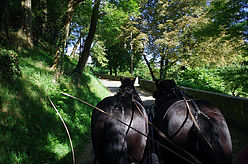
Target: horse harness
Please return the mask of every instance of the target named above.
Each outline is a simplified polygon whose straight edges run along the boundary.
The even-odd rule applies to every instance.
[[[172,108],[176,105],[180,103],[181,102],[185,102],[187,106],[188,102],[191,102],[193,106],[194,112],[195,110],[195,114],[194,116],[197,121],[200,114],[201,115],[205,118],[209,120],[210,120],[209,116],[202,112],[196,102],[195,99],[187,97],[183,91],[176,87],[174,88],[172,88],[173,95],[175,95],[181,99],[175,102],[171,104],[173,105],[168,106],[168,108],[166,112],[163,117],[164,120],[167,114],[170,110]],[[187,114],[186,119],[188,116],[188,112],[187,110]],[[160,102],[163,103],[163,101]],[[161,104],[157,105],[160,106],[160,105]]]
[[[167,110],[163,117],[164,120],[166,116],[170,109],[176,105],[177,104],[183,101],[185,102],[187,109],[187,114],[183,122],[179,128],[173,135],[169,137],[171,139],[177,135],[185,124],[187,122],[188,116],[189,115],[191,116],[193,123],[193,124],[201,134],[204,139],[212,150],[215,152],[214,148],[213,147],[206,137],[203,134],[197,122],[198,119],[200,115],[204,117],[205,119],[210,120],[211,120],[209,116],[202,112],[196,102],[195,99],[189,97],[185,95],[185,93],[177,87],[172,88],[172,90],[173,94],[181,98],[183,99],[178,101],[177,101],[170,106]],[[188,102],[191,102],[193,106],[193,108],[195,112],[195,114],[193,115]]]
[[[127,129],[125,134],[125,138],[126,138],[131,127],[134,115],[134,103],[139,110],[140,113],[140,111],[139,107],[137,107],[136,103],[140,101],[138,101],[135,99],[141,100],[137,93],[132,89],[128,87],[123,87],[125,88],[119,88],[117,94],[114,96],[118,96],[117,98],[118,102],[115,106],[115,108],[120,108],[122,112],[123,116],[124,114],[124,110],[125,110],[123,106],[122,106],[120,102],[121,102],[122,97],[127,97],[131,96],[132,104],[132,112],[130,121]],[[140,104],[139,102],[139,106],[143,106]],[[142,114],[144,114],[143,111]],[[123,144],[122,147],[124,146]]]
[[[182,155],[171,149],[153,138],[152,138],[145,134],[132,127],[130,123],[129,125],[122,120],[113,116],[112,115],[97,107],[85,101],[78,98],[67,93],[62,92],[60,91],[56,91],[64,95],[72,98],[78,100],[78,101],[83,103],[91,107],[108,116],[116,120],[126,126],[128,126],[128,129],[131,129],[143,136],[146,137],[162,147],[173,153],[179,157],[190,163],[195,163],[200,164],[202,163],[189,153],[187,151],[183,150],[182,151],[187,154],[191,157],[193,161],[189,160]],[[143,105],[138,101],[133,98],[135,97],[132,97],[132,100],[135,105],[138,109],[141,114],[148,124],[150,124],[159,134],[159,135],[165,139],[173,145],[175,146],[173,147],[179,147],[173,143],[173,142],[168,139],[166,135],[162,132],[155,126],[144,117],[144,114],[140,109],[137,104],[138,104],[141,106]],[[128,132],[127,130],[126,135]],[[131,124],[131,121],[130,122]]]
[[[142,102],[140,98],[137,93],[133,90],[129,88],[125,87],[126,88],[119,88],[119,90],[117,94],[115,95],[119,95],[121,100],[122,95],[123,97],[132,96],[132,104],[134,104],[132,107],[132,114],[130,122],[128,126],[128,128],[126,132],[126,137],[130,129],[136,130],[131,127],[132,122],[133,118],[134,110],[134,105],[135,105],[139,112],[148,124],[150,124],[152,128],[154,128],[159,134],[161,136],[171,143],[175,147],[179,149],[177,145],[173,144],[173,142],[169,140],[169,138],[162,132],[156,127],[147,119],[145,117],[145,113],[144,115],[143,111],[139,108],[144,105],[140,102]],[[154,142],[158,144],[168,150],[172,152],[181,158],[190,163],[195,163],[200,164],[201,162],[199,161],[193,156],[189,153],[187,151],[183,150],[182,151],[190,156],[194,162],[193,162],[190,160],[189,160],[180,154],[179,154],[171,149],[170,149],[152,138],[148,136],[145,136],[150,139]],[[136,100],[137,99],[139,100]]]

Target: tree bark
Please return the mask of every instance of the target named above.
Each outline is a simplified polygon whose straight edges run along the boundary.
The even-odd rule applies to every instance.
[[[95,0],[91,17],[91,21],[89,30],[88,35],[85,42],[83,51],[80,54],[79,60],[77,66],[74,70],[74,72],[76,76],[76,80],[78,80],[82,73],[82,72],[86,65],[88,58],[90,54],[91,45],[93,41],[96,30],[97,23],[99,16],[99,12],[100,0]]]
[[[164,67],[163,69],[164,65],[165,54],[162,54],[160,64],[160,80],[164,79],[163,78],[164,70],[163,71]]]
[[[3,0],[2,2],[1,0],[2,6],[0,9],[0,17],[2,17],[2,19],[0,21],[1,22],[0,25],[0,33],[5,35],[6,38],[1,38],[3,39],[7,39],[8,41],[9,35],[9,31],[8,33],[9,25],[9,2],[7,0]]]
[[[54,59],[53,64],[51,68],[51,70],[55,70],[57,67],[59,63],[59,59],[60,59],[64,52],[64,50],[66,46],[67,41],[69,33],[70,25],[71,22],[73,17],[75,7],[81,2],[85,0],[69,0],[68,5],[68,7],[66,13],[65,23],[63,33],[60,41],[57,47],[57,48]]]
[[[134,67],[133,69],[134,65],[133,62],[134,58],[134,55],[132,51],[133,50],[132,39],[132,32],[131,30],[130,39],[131,37],[130,50],[131,59],[130,64],[130,74],[133,75],[133,73]]]
[[[112,75],[112,66],[109,65],[110,75]]]
[[[47,17],[48,11],[47,4],[47,0],[43,0],[43,6],[42,4],[43,7],[44,21],[42,24],[42,34],[45,35],[46,34],[47,26],[47,22],[48,18]]]
[[[72,59],[75,55],[75,53],[80,42],[83,36],[83,35],[81,32],[80,35],[75,45],[74,46],[70,56],[71,56]]]
[[[149,62],[146,57],[144,53],[143,52],[143,56],[149,69],[150,73],[152,77],[152,80],[155,81],[156,80],[151,67]]]
[[[23,13],[22,18],[22,26],[19,31],[18,34],[24,41],[26,41],[27,44],[29,48],[33,48],[33,34],[32,19],[31,2],[31,0],[23,0],[21,1],[22,15]]]

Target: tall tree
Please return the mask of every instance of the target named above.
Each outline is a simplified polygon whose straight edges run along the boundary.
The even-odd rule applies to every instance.
[[[0,2],[2,5],[2,7],[0,9],[0,17],[3,19],[0,19],[0,34],[1,34],[5,35],[3,36],[7,38],[9,37],[9,1],[7,0],[1,0]]]
[[[83,0],[69,0],[67,9],[66,14],[65,20],[64,29],[62,33],[62,35],[58,44],[57,51],[56,51],[52,67],[51,66],[51,70],[54,70],[58,65],[60,57],[63,55],[66,45],[69,33],[70,26],[71,20],[72,22],[73,15],[75,8],[80,2],[85,1]]]
[[[80,35],[77,40],[76,43],[75,43],[70,56],[73,58],[74,57],[79,44],[80,44],[81,40],[83,36],[83,35],[81,32]]]
[[[88,35],[84,44],[84,48],[82,52],[80,55],[79,60],[77,66],[74,70],[74,72],[76,80],[78,80],[80,77],[84,68],[85,68],[88,58],[90,54],[90,51],[91,47],[94,37],[96,31],[97,23],[99,16],[99,12],[100,0],[95,0],[93,8],[91,17],[91,21],[89,30]]]
[[[34,19],[33,20],[33,36],[34,44],[38,43],[41,40],[46,40],[46,39],[48,35],[49,34],[47,30],[48,30],[48,7],[47,0],[32,0],[32,14]]]
[[[166,76],[169,68],[176,64],[195,66],[198,64],[212,65],[212,63],[219,64],[224,64],[235,60],[235,56],[237,56],[241,53],[236,49],[241,45],[242,38],[229,35],[228,29],[222,26],[214,31],[220,30],[216,34],[210,36],[205,34],[209,33],[213,34],[213,29],[210,30],[211,25],[215,18],[209,16],[208,12],[211,6],[212,1],[205,1],[197,0],[193,1],[189,0],[173,0],[169,1],[163,0],[156,1],[148,0],[154,7],[151,9],[146,9],[144,4],[142,17],[144,18],[143,26],[141,26],[142,31],[146,32],[149,37],[149,43],[148,47],[157,61],[159,60],[160,66],[160,79],[164,79]],[[191,62],[193,61],[202,61],[200,62]],[[209,59],[215,59],[215,61]]]
[[[74,56],[74,54],[76,51],[78,47],[78,43],[83,44],[87,36],[89,30],[91,14],[92,12],[93,1],[91,0],[86,0],[75,9],[74,15],[71,23],[69,41],[70,39],[70,43],[72,43],[74,47],[72,52],[71,55]],[[83,45],[80,45],[80,48],[83,48]]]
[[[27,45],[31,48],[33,48],[33,33],[32,16],[32,1],[30,0],[23,0],[21,1],[22,17],[22,25],[19,31],[19,35],[25,42],[26,40]]]

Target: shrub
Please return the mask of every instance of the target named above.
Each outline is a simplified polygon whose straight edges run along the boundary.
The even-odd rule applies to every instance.
[[[248,88],[247,90],[248,82],[248,73],[247,75],[248,70],[248,66],[246,65],[229,65],[231,66],[226,66],[224,67],[218,71],[218,75],[220,76],[223,81],[225,85],[225,91],[230,92],[234,96],[242,96],[247,97],[248,95]]]
[[[174,79],[178,84],[184,86],[193,88],[198,89],[216,92],[223,93],[224,89],[223,88],[223,82],[216,72],[219,70],[215,69],[209,69],[202,67],[197,67],[193,69],[191,68],[186,68],[183,70],[177,70],[179,69],[174,70],[170,70],[168,74],[168,78]]]
[[[12,50],[0,49],[0,82],[8,84],[13,84],[14,80],[19,76],[21,75],[21,72],[19,67],[19,63],[18,56],[16,52]]]

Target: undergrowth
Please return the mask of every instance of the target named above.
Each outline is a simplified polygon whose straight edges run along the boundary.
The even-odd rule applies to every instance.
[[[0,163],[71,163],[71,150],[68,138],[65,130],[61,121],[49,102],[48,97],[52,99],[67,125],[69,129],[74,147],[76,151],[76,156],[81,153],[85,145],[89,142],[90,136],[90,117],[93,109],[71,98],[62,95],[57,90],[68,93],[88,102],[95,105],[103,98],[109,94],[106,88],[89,72],[83,74],[79,84],[74,84],[69,76],[62,75],[59,79],[55,80],[54,72],[49,70],[52,60],[52,55],[47,53],[38,47],[33,50],[19,52],[19,63],[22,76],[16,79],[13,85],[10,86],[0,83],[0,145]],[[76,67],[67,58],[64,63],[69,67]]]

